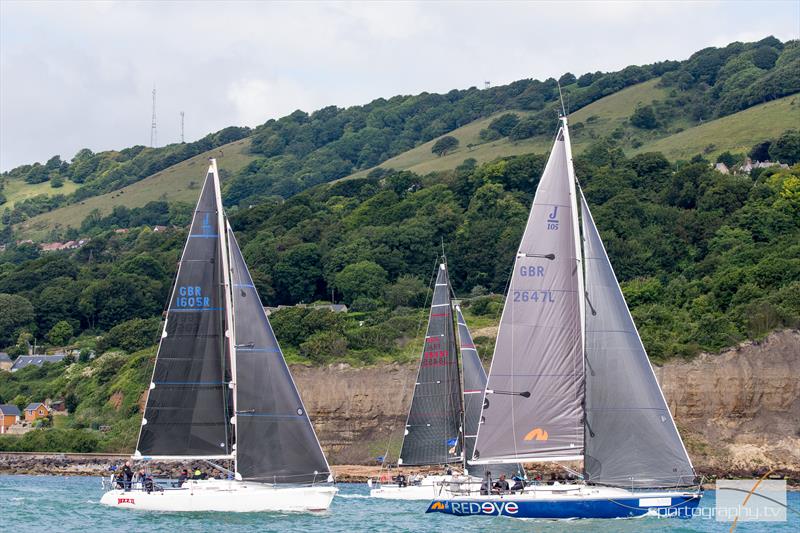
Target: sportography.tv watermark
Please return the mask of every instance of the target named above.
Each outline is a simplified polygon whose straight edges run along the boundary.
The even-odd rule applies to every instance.
[[[716,484],[716,502],[714,507],[708,506],[700,506],[693,508],[661,508],[657,510],[658,516],[666,518],[701,518],[714,519],[720,522],[731,522],[735,524],[741,522],[763,521],[768,522],[785,522],[787,518],[787,493],[785,480],[748,480],[718,480]]]

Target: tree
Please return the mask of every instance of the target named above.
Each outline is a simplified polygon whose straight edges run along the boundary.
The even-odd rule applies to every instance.
[[[575,75],[571,73],[567,72],[559,78],[558,83],[563,87],[571,84],[577,81],[577,79]]]
[[[748,154],[751,159],[755,161],[765,161],[769,159],[769,150],[771,146],[772,142],[768,140],[759,143],[753,146]]]
[[[737,158],[729,151],[725,151],[718,156],[716,162],[725,164],[729,168],[733,167],[737,162]]]
[[[489,129],[496,131],[501,137],[508,136],[514,128],[520,121],[519,115],[512,113],[506,113],[495,119],[489,124]]]
[[[58,346],[62,346],[68,342],[72,337],[74,333],[72,325],[68,322],[62,320],[54,325],[48,333],[47,337],[51,344]]]
[[[659,126],[653,107],[648,105],[649,106],[638,106],[630,118],[631,125],[641,129],[654,129]]]
[[[158,342],[158,336],[161,326],[161,321],[159,317],[154,317],[145,319],[139,318],[130,320],[114,326],[101,340],[97,345],[97,349],[101,352],[115,347],[120,348],[128,352],[134,352],[153,345]]]
[[[437,140],[431,148],[431,152],[441,157],[445,155],[450,151],[456,149],[459,145],[459,140],[452,136],[444,136]]]
[[[800,160],[800,133],[796,130],[787,130],[774,142],[769,146],[769,155],[771,160],[793,165]]]
[[[362,261],[346,266],[335,278],[335,287],[343,294],[346,301],[351,302],[360,297],[374,298],[380,296],[383,290],[387,280],[387,273],[381,266],[371,261]]]
[[[50,183],[52,188],[59,188],[63,187],[64,183],[64,178],[57,174],[53,174],[50,178]]]
[[[69,414],[73,414],[79,405],[79,401],[77,397],[72,391],[65,396],[64,400],[66,409]]]
[[[33,306],[29,300],[23,296],[8,294],[0,294],[0,346],[4,346],[8,345],[16,339],[21,329],[32,324],[34,317],[34,310]]]
[[[427,291],[425,284],[416,277],[407,275],[404,275],[399,277],[395,283],[387,287],[385,291],[386,302],[392,307],[396,308],[402,306],[418,307],[424,304]]]

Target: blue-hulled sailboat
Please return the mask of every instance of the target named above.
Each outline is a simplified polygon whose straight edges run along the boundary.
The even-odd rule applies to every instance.
[[[567,119],[563,116],[550,156],[540,181],[517,255],[501,319],[492,364],[484,394],[479,428],[470,464],[505,463],[560,463],[582,461],[581,479],[578,483],[530,484],[515,493],[501,488],[484,494],[472,492],[432,501],[427,510],[460,516],[491,515],[541,519],[618,518],[654,514],[689,517],[700,501],[695,472],[654,374],[574,172]]]

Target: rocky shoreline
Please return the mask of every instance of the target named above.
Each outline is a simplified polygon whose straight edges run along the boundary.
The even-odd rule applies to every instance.
[[[42,475],[106,477],[110,475],[112,466],[119,465],[129,459],[129,455],[119,454],[39,454],[0,452],[0,475]],[[382,473],[380,465],[331,465],[338,483],[364,483],[369,479],[378,479]],[[738,478],[759,478],[769,471],[764,467],[753,469],[721,469],[698,467],[698,473],[705,478],[704,487],[713,488],[712,484],[715,479]],[[178,477],[181,466],[175,463],[149,462],[149,468],[155,475]],[[800,487],[800,471],[788,469],[779,469],[770,474],[770,479],[786,479],[790,487]],[[564,474],[555,464],[549,467],[537,465],[537,471],[547,480],[551,474]],[[433,467],[403,468],[405,474],[428,473],[438,473],[440,469]]]

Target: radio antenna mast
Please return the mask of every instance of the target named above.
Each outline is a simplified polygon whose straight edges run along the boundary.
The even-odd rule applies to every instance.
[[[180,112],[181,122],[181,143],[184,143],[184,115],[185,115],[184,111],[182,111]]]
[[[154,84],[152,92],[152,112],[151,129],[150,146],[154,148],[157,146],[157,134],[156,111],[156,89]]]

